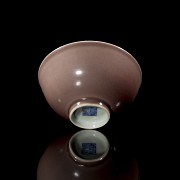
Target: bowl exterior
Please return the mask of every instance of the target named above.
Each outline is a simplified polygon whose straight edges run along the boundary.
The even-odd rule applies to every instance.
[[[141,84],[141,70],[139,65],[132,55],[119,47],[111,44],[97,41],[82,41],[80,42],[70,43],[55,50],[45,57],[39,68],[38,75],[39,84],[46,99],[49,104],[58,114],[67,119],[69,119],[69,110],[74,103],[81,101],[96,100],[105,104],[113,111],[118,111],[119,107],[125,103],[130,103],[133,101],[137,94]]]

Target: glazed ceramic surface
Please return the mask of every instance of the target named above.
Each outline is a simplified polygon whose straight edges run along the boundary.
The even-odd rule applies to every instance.
[[[59,138],[50,144],[40,159],[38,166],[37,173],[37,180],[72,180],[76,179],[83,180],[92,180],[96,179],[101,180],[137,180],[139,175],[138,172],[138,167],[137,163],[135,159],[126,159],[122,160],[121,156],[123,157],[127,156],[124,153],[121,155],[118,154],[123,153],[117,149],[114,151],[115,147],[108,141],[104,134],[98,131],[94,130],[83,130],[71,135],[66,135]]]
[[[45,57],[39,68],[38,74],[39,84],[46,99],[49,104],[58,114],[66,119],[70,119],[76,126],[86,129],[93,129],[104,126],[110,119],[110,112],[118,111],[123,104],[130,103],[133,101],[137,94],[141,84],[142,76],[141,70],[139,65],[133,56],[121,48],[112,44],[98,41],[81,41],[68,44],[58,48],[53,51]]]

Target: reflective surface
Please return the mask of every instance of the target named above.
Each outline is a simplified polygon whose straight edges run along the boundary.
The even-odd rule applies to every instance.
[[[88,130],[82,130],[75,133],[67,134],[58,138],[49,144],[47,148],[43,154],[38,164],[37,175],[37,180],[69,180],[78,179],[95,180],[93,179],[104,180],[139,180],[139,174],[138,165],[136,159],[127,150],[126,152],[126,147],[118,147],[114,145],[110,140],[109,145],[110,143],[108,154],[106,154],[102,161],[98,161],[98,163],[93,164],[89,164],[85,161],[79,161],[73,158],[69,149],[69,144],[74,137],[81,136],[86,138],[80,138],[74,140],[75,147],[77,143],[80,148],[80,154],[84,154],[86,151],[86,156],[82,156],[84,160],[88,159],[102,149],[98,150],[98,144],[102,144],[102,142],[106,142],[106,138],[104,134],[98,131]],[[94,134],[97,135],[92,138],[90,134]],[[80,146],[85,143],[86,143],[86,147]],[[76,155],[79,156],[78,152]],[[79,141],[81,145],[79,146]]]
[[[110,150],[110,147],[109,142],[105,136],[100,132],[95,130],[83,130],[79,131],[72,136],[69,141],[68,149],[71,156],[75,161],[83,165],[94,165],[103,162],[103,161],[107,156]]]

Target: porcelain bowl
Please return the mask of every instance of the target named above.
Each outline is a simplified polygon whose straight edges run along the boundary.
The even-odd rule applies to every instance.
[[[115,45],[109,43],[98,41],[80,41],[67,44],[58,48],[51,52],[45,57],[40,66],[38,72],[38,77],[39,83],[45,98],[53,110],[61,116],[70,121],[75,125],[81,128],[88,129],[95,129],[104,126],[109,121],[111,112],[119,111],[124,104],[132,103],[137,94],[141,84],[142,78],[142,74],[140,66],[134,57],[124,49]]]

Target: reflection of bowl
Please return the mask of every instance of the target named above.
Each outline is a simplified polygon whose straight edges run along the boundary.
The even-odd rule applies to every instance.
[[[38,75],[38,79],[43,93],[48,103],[58,114],[67,119],[70,119],[72,123],[79,127],[86,129],[92,129],[101,127],[107,123],[110,117],[110,110],[114,111],[118,111],[123,104],[130,103],[133,101],[137,94],[141,83],[141,70],[139,65],[132,55],[121,48],[108,43],[96,41],[79,41],[81,42],[76,42],[65,45],[55,50],[45,57],[39,68]]]
[[[118,179],[125,180],[138,180],[138,169],[137,162],[127,154],[121,150],[113,146],[106,138],[104,134],[95,130],[83,130],[71,135],[61,136],[61,137],[49,145],[40,159],[38,166],[37,173],[37,180],[61,180],[59,179],[68,180],[75,179],[92,180],[96,179],[101,180],[114,180]]]
[[[69,142],[69,151],[74,160],[80,163],[82,163],[88,165],[92,165],[98,163],[99,163],[105,159],[109,151],[109,143],[107,139],[103,134],[98,131],[92,130],[82,130],[72,136]]]

